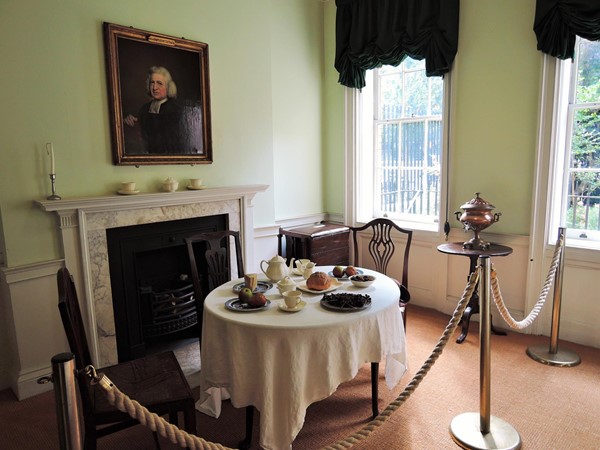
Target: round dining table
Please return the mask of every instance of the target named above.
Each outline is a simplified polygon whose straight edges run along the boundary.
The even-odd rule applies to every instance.
[[[197,410],[215,417],[220,415],[222,401],[229,398],[233,406],[239,408],[251,405],[260,411],[260,444],[262,448],[272,450],[290,450],[293,441],[302,428],[308,406],[333,394],[339,385],[354,378],[365,363],[385,361],[385,380],[389,389],[395,387],[406,370],[406,346],[402,317],[398,302],[399,288],[393,280],[382,274],[366,269],[360,269],[364,274],[375,275],[375,281],[368,287],[356,287],[347,279],[333,280],[338,286],[333,293],[343,292],[368,295],[372,301],[368,307],[350,312],[325,308],[321,303],[324,293],[306,292],[306,282],[302,277],[292,276],[299,290],[304,287],[303,298],[305,305],[296,312],[288,312],[275,284],[265,294],[270,303],[265,307],[251,312],[232,310],[225,305],[237,296],[234,290],[244,279],[233,280],[210,292],[205,299],[201,343],[200,397],[196,404]],[[332,266],[321,266],[313,270],[330,273]],[[365,408],[366,415],[370,410],[368,403]],[[344,414],[342,410],[331,414]],[[259,281],[269,281],[259,277]]]

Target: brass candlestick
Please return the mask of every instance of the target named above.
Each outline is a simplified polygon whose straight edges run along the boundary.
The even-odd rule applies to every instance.
[[[52,195],[48,196],[47,199],[50,200],[60,200],[61,198],[60,196],[56,194],[55,190],[55,186],[56,174],[51,173],[49,176],[51,181],[51,185]]]

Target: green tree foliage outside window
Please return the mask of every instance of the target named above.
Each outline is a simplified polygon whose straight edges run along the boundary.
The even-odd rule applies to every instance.
[[[595,230],[599,230],[600,206],[600,41],[593,42],[581,39],[578,41],[575,71],[576,81],[572,104],[573,112],[568,187],[568,197],[566,217],[566,224],[568,228]]]

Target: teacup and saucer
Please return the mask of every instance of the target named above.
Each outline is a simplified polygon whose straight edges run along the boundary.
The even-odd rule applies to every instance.
[[[205,188],[206,186],[202,184],[203,180],[200,178],[190,178],[189,181],[189,185],[186,187],[191,190],[200,190]]]
[[[296,312],[301,310],[306,306],[306,302],[302,298],[302,292],[295,290],[291,290],[282,293],[283,298],[284,298],[283,302],[280,302],[279,307],[281,310],[289,312]]]
[[[139,193],[139,190],[136,189],[136,182],[130,181],[126,181],[128,182],[121,182],[121,187],[117,192],[122,195],[130,195]]]
[[[311,263],[310,259],[297,259],[295,262],[295,266],[296,266],[293,270],[293,274],[302,276],[304,273],[307,264]]]

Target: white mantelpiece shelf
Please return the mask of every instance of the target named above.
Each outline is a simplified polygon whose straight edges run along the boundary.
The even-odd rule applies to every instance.
[[[218,187],[199,190],[191,190],[172,192],[165,192],[129,195],[116,195],[92,197],[67,198],[59,200],[50,200],[36,201],[34,202],[47,212],[81,210],[90,212],[118,210],[134,208],[141,208],[182,205],[191,203],[217,201],[246,197],[253,198],[256,193],[262,192],[268,189],[269,185],[243,185],[241,186]]]

